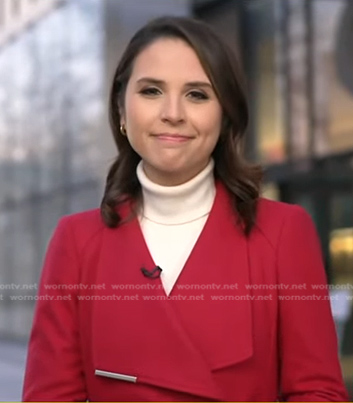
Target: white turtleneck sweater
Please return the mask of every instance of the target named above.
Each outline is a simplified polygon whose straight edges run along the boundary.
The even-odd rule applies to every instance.
[[[145,240],[155,264],[162,268],[161,279],[165,292],[169,295],[189,256],[205,224],[214,201],[215,195],[215,188],[213,172],[214,162],[211,158],[207,166],[196,176],[186,183],[176,186],[161,186],[151,181],[146,175],[143,169],[143,160],[137,165],[137,176],[142,187],[143,199],[143,210],[139,218],[141,227]]]

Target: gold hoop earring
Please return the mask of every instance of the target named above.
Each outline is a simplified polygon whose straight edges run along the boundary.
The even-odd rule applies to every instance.
[[[126,129],[124,124],[120,125],[120,131],[122,135],[126,136],[127,134]]]

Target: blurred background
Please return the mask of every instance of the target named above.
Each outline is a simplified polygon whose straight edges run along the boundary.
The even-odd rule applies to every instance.
[[[264,196],[304,206],[315,221],[322,245],[332,300],[332,307],[340,343],[339,349],[344,377],[352,399],[353,393],[353,69],[353,0],[33,0],[0,0],[0,400],[20,400],[26,350],[35,301],[26,300],[26,296],[35,296],[44,253],[51,234],[61,215],[99,206],[107,170],[116,154],[107,121],[107,97],[114,69],[127,41],[138,28],[153,17],[166,14],[194,16],[214,26],[231,46],[238,49],[247,76],[252,118],[246,146],[248,156],[266,167]]]

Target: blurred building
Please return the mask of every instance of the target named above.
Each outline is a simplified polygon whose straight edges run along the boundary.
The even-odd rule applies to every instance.
[[[102,151],[97,145],[100,136],[104,104],[103,100],[104,82],[102,9],[97,1],[74,2],[52,1],[9,1],[1,1],[0,97],[0,280],[3,299],[0,303],[0,335],[18,338],[26,337],[31,323],[34,301],[26,301],[25,297],[35,295],[39,272],[48,240],[59,216],[70,211],[93,206],[98,200],[99,188],[99,176],[97,172],[102,160]]]
[[[35,296],[42,261],[48,240],[60,215],[99,206],[107,170],[115,154],[107,119],[107,97],[114,69],[125,45],[133,33],[148,20],[159,15],[193,15],[215,27],[230,45],[239,49],[247,77],[252,117],[248,135],[247,149],[249,156],[266,167],[265,194],[277,199],[303,205],[314,218],[322,243],[328,279],[333,286],[353,285],[353,73],[353,2],[348,0],[74,0],[0,0],[0,296],[0,336],[26,340],[30,328],[35,301],[25,300],[25,296]],[[347,381],[353,382],[353,310],[350,302],[350,314],[340,331],[342,335],[342,360]]]
[[[66,214],[99,206],[103,191],[105,175],[116,153],[108,125],[106,105],[113,72],[122,50],[134,32],[149,19],[162,14],[189,15],[189,4],[183,0],[151,0],[139,3],[121,0],[0,0],[0,261],[0,337],[4,337],[25,340],[30,330],[39,276],[48,241],[59,217]]]

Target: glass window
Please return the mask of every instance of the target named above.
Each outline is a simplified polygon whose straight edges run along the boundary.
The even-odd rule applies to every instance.
[[[1,283],[29,284],[38,282],[44,256],[52,233],[62,215],[99,206],[102,188],[98,185],[98,178],[101,174],[102,156],[100,152],[104,103],[104,42],[102,4],[101,0],[72,0],[46,15],[29,30],[19,32],[16,41],[6,43],[0,50],[0,278]],[[7,299],[6,306],[0,303],[0,335],[27,336],[30,326],[33,304],[27,302],[17,302]]]
[[[353,36],[352,26],[353,22],[353,3],[345,0],[315,0],[313,3],[315,39],[315,61],[316,117],[315,150],[317,154],[326,154],[339,152],[353,147],[353,121],[352,117],[353,103],[353,50],[352,46]]]
[[[278,40],[279,36],[278,5],[276,1],[268,0],[255,0],[246,3],[248,23],[247,32],[249,44],[249,48],[245,49],[246,57],[249,61],[250,68],[248,74],[251,92],[255,94],[251,98],[251,102],[254,113],[255,125],[254,130],[256,135],[257,153],[261,162],[266,163],[277,163],[285,160],[285,139],[283,115],[283,106],[281,102],[281,75],[278,57],[280,44]]]

